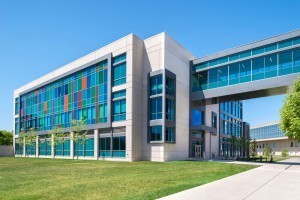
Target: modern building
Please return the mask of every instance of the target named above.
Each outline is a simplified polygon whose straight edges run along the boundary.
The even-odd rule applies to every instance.
[[[143,160],[159,161],[180,160],[196,157],[207,158],[227,156],[235,157],[247,155],[247,148],[241,145],[237,145],[236,140],[240,141],[249,138],[249,125],[242,120],[243,113],[241,100],[258,97],[284,93],[296,78],[300,69],[300,30],[288,33],[249,44],[197,59],[166,33],[162,33],[147,39],[143,40],[132,34],[120,39],[19,88],[14,91],[15,109],[14,121],[15,125],[15,154],[42,157],[71,158],[77,156],[82,159],[98,159],[130,161]],[[71,121],[82,119],[86,120],[87,140],[82,146],[66,137],[64,144],[54,145],[54,135],[49,136],[49,131],[58,126],[72,134]],[[27,132],[33,127],[38,133],[35,145],[29,146],[19,144],[20,131]]]
[[[269,123],[258,125],[251,127],[250,131],[250,135],[251,139],[256,141],[256,145],[258,155],[262,155],[265,147],[269,146],[273,149],[274,154],[280,156],[282,151],[282,149],[286,149],[288,151],[288,155],[293,156],[300,156],[300,142],[298,141],[292,140],[285,136],[284,132],[282,132],[279,126],[279,121],[275,121]]]

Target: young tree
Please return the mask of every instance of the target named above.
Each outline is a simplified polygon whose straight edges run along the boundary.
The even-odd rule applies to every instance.
[[[266,148],[264,148],[263,153],[263,154],[266,158],[266,162],[269,156],[270,157],[273,151],[270,145],[266,145]]]
[[[257,147],[256,149],[257,145],[255,138],[254,140],[250,142],[250,149],[249,147],[250,152],[250,156],[252,157],[256,157],[257,155]]]
[[[60,126],[56,126],[51,130],[49,132],[49,137],[53,137],[53,146],[54,150],[56,149],[58,145],[63,144],[67,142],[67,138],[70,137],[70,134],[66,132],[64,132],[63,128],[59,127]],[[55,156],[55,151],[54,154]]]
[[[71,128],[73,131],[73,135],[71,135],[71,140],[75,143],[73,144],[81,145],[85,144],[87,139],[86,136],[88,132],[87,130],[84,130],[86,123],[87,122],[83,119],[79,120],[73,120],[72,119]],[[76,156],[78,160],[78,151],[76,155]]]
[[[30,128],[28,132],[24,133],[23,131],[24,136],[23,136],[25,139],[25,144],[24,142],[25,147],[28,146],[31,148],[36,148],[36,142],[37,134],[35,129],[34,128]],[[35,152],[35,156],[36,158],[36,154]],[[36,149],[35,150],[36,152]],[[26,152],[25,153],[26,155]]]
[[[293,139],[300,141],[300,79],[299,79],[295,81],[293,85],[293,90],[289,91],[285,98],[283,105],[280,111],[281,120],[280,121],[280,127],[285,134],[288,138]]]

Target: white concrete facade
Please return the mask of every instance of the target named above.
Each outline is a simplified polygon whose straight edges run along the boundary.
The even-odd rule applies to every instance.
[[[286,138],[288,137],[283,137],[281,138],[271,138],[263,140],[264,139],[258,140],[256,141],[257,145],[257,151],[258,155],[263,155],[263,151],[266,146],[270,146],[271,147],[274,154],[274,155],[279,156],[281,156],[282,150],[285,149],[287,150],[289,156],[300,156],[300,143],[297,141]]]

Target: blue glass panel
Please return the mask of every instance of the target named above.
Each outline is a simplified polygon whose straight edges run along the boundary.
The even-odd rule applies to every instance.
[[[292,68],[293,64],[292,59],[292,51],[285,51],[287,52],[283,52],[279,53],[279,75],[284,75],[293,73],[292,72]]]
[[[253,81],[263,79],[264,77],[265,72],[264,65],[264,57],[259,57],[261,58],[256,58],[252,60],[252,79]]]
[[[296,49],[293,51],[293,58],[294,64],[293,69],[293,73],[297,73],[300,72],[300,48]]]
[[[209,72],[209,87],[208,87],[209,89],[214,88],[216,88],[218,85],[218,68],[212,68],[214,69],[210,69]]]
[[[240,79],[239,64],[240,63],[236,63],[229,65],[229,83],[230,85],[237,84],[241,81],[238,80]]]
[[[162,139],[162,126],[154,126],[150,127],[150,141],[161,141]]]
[[[219,87],[228,85],[228,67],[227,65],[225,66],[219,67],[218,74],[219,72],[218,80],[219,78],[218,85]]]
[[[284,48],[292,45],[293,44],[293,40],[288,40],[280,42],[279,41],[278,47],[280,48]]]
[[[259,54],[264,53],[264,47],[260,47],[260,48],[253,49],[252,51],[252,55],[256,55]]]
[[[265,57],[265,78],[268,78],[277,76],[277,54],[272,54]]]

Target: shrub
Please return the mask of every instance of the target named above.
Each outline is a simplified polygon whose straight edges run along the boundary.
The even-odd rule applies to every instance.
[[[282,148],[281,155],[283,157],[287,157],[288,155],[288,150],[284,148],[283,150]]]

